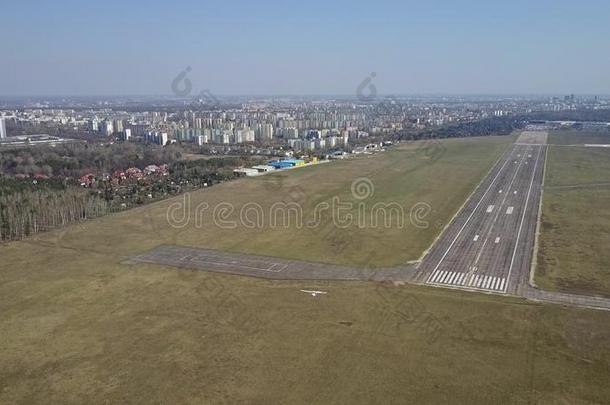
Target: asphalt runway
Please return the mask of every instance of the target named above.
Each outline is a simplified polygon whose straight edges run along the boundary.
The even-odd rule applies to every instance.
[[[132,258],[124,263],[148,263],[166,265],[175,267],[271,279],[316,280],[359,280],[382,281],[409,281],[414,275],[415,267],[407,265],[390,268],[358,268],[284,259],[272,257],[218,251],[209,249],[170,245],[162,245]]]
[[[530,265],[532,257],[546,150],[546,133],[533,133],[525,132],[497,163],[430,251],[419,266],[415,281],[438,286],[521,295],[523,287],[528,285]]]
[[[543,291],[531,286],[529,281],[546,155],[546,132],[524,132],[513,146],[501,157],[432,247],[419,265],[406,265],[389,268],[358,268],[229,252],[193,247],[162,245],[129,259],[123,263],[149,263],[174,267],[278,280],[348,280],[404,282],[473,291],[521,296],[529,300],[610,310],[610,299]]]

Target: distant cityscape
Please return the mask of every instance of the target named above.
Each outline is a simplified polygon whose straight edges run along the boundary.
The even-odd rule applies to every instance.
[[[433,97],[376,97],[371,100],[363,97],[260,97],[192,99],[179,99],[163,97],[70,98],[8,99],[0,102],[0,137],[4,144],[16,143],[59,142],[63,138],[83,137],[165,145],[173,143],[190,143],[197,146],[244,146],[249,145],[270,146],[284,150],[301,151],[343,150],[367,142],[370,137],[381,137],[400,131],[418,131],[497,117],[507,117],[540,112],[556,112],[583,109],[610,109],[610,99],[596,96],[581,97],[567,95],[546,97],[474,97],[443,96]]]

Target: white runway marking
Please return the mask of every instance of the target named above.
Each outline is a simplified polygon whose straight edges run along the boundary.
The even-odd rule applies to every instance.
[[[477,264],[488,240],[494,239],[496,245],[500,243],[501,237],[493,237],[493,229],[503,210],[508,215],[515,213],[514,206],[505,206],[511,191],[516,195],[519,190],[512,188],[518,174],[525,170],[523,163],[527,163],[527,151],[514,163],[520,163],[514,173],[506,190],[503,188],[499,190],[499,194],[509,194],[504,196],[502,202],[498,204],[494,203],[487,206],[486,213],[493,213],[494,218],[490,228],[485,235],[476,234],[472,236],[472,242],[479,242],[481,235],[485,239],[480,246],[478,254],[467,272],[457,271],[441,271],[440,267],[446,257],[463,233],[471,220],[485,200],[486,196],[496,182],[511,159],[509,156],[498,170],[491,182],[458,232],[428,278],[427,282],[488,291],[502,293],[507,293],[510,274],[510,268],[508,277],[500,277],[478,273]],[[534,173],[539,162],[540,150],[535,161]],[[531,182],[526,201],[526,208],[528,203],[531,189]],[[482,271],[488,271],[486,263]],[[510,237],[508,243],[515,243]],[[518,232],[516,244],[520,240]],[[523,226],[523,219],[520,228]]]
[[[509,160],[507,156],[505,161],[500,168],[485,191],[481,197],[473,210],[467,219],[458,232],[458,233],[452,241],[450,245],[445,252],[433,270],[433,272],[437,270],[440,266],[445,258],[448,254],[468,224],[471,219],[474,215],[488,193],[507,164]],[[430,278],[427,279],[430,281]]]
[[[457,286],[465,286],[470,278],[470,284],[472,284],[474,279],[474,275],[470,275],[466,273],[462,272],[442,271],[438,270],[433,273],[429,281],[427,282],[434,284],[441,284]],[[473,269],[471,266],[471,270]]]
[[[252,260],[246,259],[242,261],[231,260],[221,255],[207,254],[200,254],[198,255],[188,255],[183,257],[181,261],[187,261],[194,264],[205,265],[227,266],[243,268],[250,270],[278,273],[286,269],[289,265],[285,264],[272,262],[259,262],[256,260]],[[262,265],[257,265],[259,263]]]
[[[488,238],[490,235],[498,217],[499,212],[498,212],[495,217],[488,234],[484,241],[483,246],[476,259],[476,262],[478,262]],[[521,164],[520,164],[519,165],[516,170],[514,175],[511,180],[508,188],[510,189],[512,186],[521,168]],[[505,196],[500,205],[500,210],[506,201],[508,196]],[[498,244],[500,239],[499,237],[495,239],[495,243]],[[520,163],[522,163],[525,159],[525,157],[520,160]],[[515,189],[514,194],[516,194],[516,190]]]
[[[258,267],[239,263],[238,261],[223,262],[216,259],[223,259],[219,257],[198,257],[190,260],[191,262],[206,265],[204,264],[223,266],[241,267],[246,269],[277,273],[282,271],[286,269],[288,265],[284,264],[273,263],[266,267]],[[276,266],[280,266],[277,269]]]
[[[523,212],[520,224],[518,231],[516,240],[512,256],[509,268],[507,279],[510,280],[510,278],[516,255],[520,237],[522,230],[525,217],[529,203],[532,188],[536,173],[536,169],[538,164],[541,149],[539,147],[534,167],[532,173],[532,175],[528,191],[526,198],[525,206]],[[508,284],[505,288],[508,289]],[[506,290],[503,291],[506,292]]]
[[[485,247],[495,225],[500,213],[500,211],[504,205],[509,195],[505,195],[500,204],[499,208],[494,217],[490,228],[477,255],[475,260],[475,264],[477,264],[480,258],[483,253]],[[521,164],[520,163],[515,171],[514,175],[513,175],[509,184],[508,189],[511,188],[521,168]],[[494,205],[491,205],[492,209],[493,210]],[[489,207],[487,212],[490,212]],[[521,158],[521,163],[523,160]]]
[[[502,292],[505,284],[506,278],[482,275],[471,275],[469,279],[466,274],[462,281],[459,277],[456,281],[455,285],[463,285],[467,287],[471,287],[476,289],[493,291]]]

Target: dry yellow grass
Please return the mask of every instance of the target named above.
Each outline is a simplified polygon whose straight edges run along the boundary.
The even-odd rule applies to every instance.
[[[605,148],[593,148],[550,146],[546,170],[540,241],[536,273],[536,283],[543,289],[589,295],[596,295],[610,297],[610,241],[610,150]],[[560,133],[550,135],[553,142],[573,142],[566,138],[569,134]],[[587,135],[578,133],[570,137],[583,137]]]
[[[121,265],[126,257],[162,243],[191,241],[206,245],[212,238],[197,239],[194,231],[169,228],[162,218],[170,201],[73,226],[35,239],[0,246],[0,403],[203,403],[296,404],[327,403],[468,403],[472,404],[559,403],[604,403],[610,396],[610,388],[606,383],[610,357],[610,313],[527,303],[522,300],[423,287],[399,286],[360,282],[322,282],[271,281],[146,265]],[[200,193],[208,199],[225,197],[268,178],[226,184]],[[303,287],[328,290],[327,296],[315,298],[298,291]],[[334,173],[335,167],[320,167],[323,190],[327,170]],[[307,180],[309,174],[305,170],[294,177]]]
[[[71,228],[61,237],[65,244],[78,248],[117,252],[128,255],[165,243],[202,247],[313,261],[360,266],[390,266],[419,258],[513,139],[509,136],[445,140],[438,159],[431,159],[413,143],[382,154],[299,169],[231,182],[132,211]],[[385,226],[382,216],[372,214],[376,203],[397,203],[402,210],[403,226],[393,219]],[[293,214],[283,222],[273,207],[283,203],[298,205],[302,211],[302,226],[298,227]],[[368,198],[360,200],[352,196],[352,183],[366,177],[374,189]],[[334,217],[332,210],[320,211],[319,224],[314,226],[316,208],[326,204],[332,208],[334,198],[340,204],[351,204],[351,208]],[[262,226],[250,226],[249,221],[253,220],[252,211],[245,221],[239,217],[245,207],[260,207]],[[432,209],[419,222],[411,222],[411,210],[425,203]],[[343,222],[349,215],[352,219],[349,226],[333,221],[333,217]],[[215,210],[228,206],[232,209],[226,216]],[[167,219],[168,209],[176,220],[171,227]],[[186,207],[186,215],[180,210],[170,211],[177,204]],[[357,218],[366,219],[363,227]],[[379,222],[372,227],[373,216]],[[92,239],[92,227],[96,233]]]

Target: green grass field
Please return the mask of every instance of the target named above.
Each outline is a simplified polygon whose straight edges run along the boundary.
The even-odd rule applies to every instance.
[[[95,247],[101,251],[119,251],[128,256],[164,243],[202,247],[312,261],[360,266],[390,266],[418,259],[429,246],[514,138],[510,137],[487,137],[444,141],[436,159],[431,159],[412,144],[380,154],[258,177],[238,180],[119,215],[71,228],[62,236],[64,243],[77,248]],[[387,227],[381,214],[375,216],[372,210],[376,203],[397,204],[402,211],[402,224],[397,221],[399,215],[389,216]],[[363,177],[365,185],[372,186],[366,199],[357,199],[352,194],[352,184]],[[285,223],[276,208],[283,209],[281,204],[295,204],[302,210],[301,227],[297,226],[297,215],[286,210]],[[179,220],[174,227],[168,225],[167,211],[174,204],[182,204],[189,216],[178,209],[174,217]],[[411,221],[411,209],[427,203],[431,210],[425,217]],[[336,215],[332,211],[333,200],[347,208]],[[254,222],[258,215],[251,208],[259,209],[260,226]],[[91,228],[100,236],[90,240]],[[315,210],[325,204],[330,208]],[[374,216],[377,222],[375,227],[372,222]],[[247,218],[239,217],[244,212]]]
[[[575,130],[562,130],[553,132],[551,137],[549,139],[549,143],[555,145],[571,145],[594,144],[610,144],[610,131],[605,132],[601,131]]]
[[[162,243],[182,243],[324,259],[331,251],[316,239],[300,249],[290,244],[305,242],[297,237],[285,244],[280,239],[291,235],[290,229],[271,236],[242,229],[226,230],[171,228],[165,220],[166,208],[179,198],[79,224],[32,239],[0,246],[0,403],[46,403],[328,404],[360,403],[579,404],[605,403],[610,396],[610,386],[606,383],[610,361],[610,313],[530,303],[520,299],[413,286],[358,282],[323,282],[272,281],[141,264],[121,264],[127,257]],[[447,219],[462,201],[438,202],[449,197],[449,190],[433,191],[441,185],[465,196],[511,139],[504,138],[447,141],[447,153],[432,166],[408,172],[417,157],[406,151],[294,171],[282,175],[240,180],[193,194],[192,201],[244,201],[251,192],[265,205],[291,189],[297,201],[302,194],[291,187],[297,184],[323,201],[333,194],[348,195],[353,176],[367,176],[374,180],[375,192],[370,198],[399,198],[404,192],[406,205],[424,195]],[[417,256],[433,236],[430,230],[425,241],[413,246],[404,243],[425,236],[396,234],[400,241],[383,240],[397,250],[391,262]],[[329,295],[315,298],[298,291],[303,288],[325,289]],[[387,172],[395,172],[406,182],[393,195],[390,187],[396,183]],[[263,241],[277,241],[286,251],[249,240],[260,235]],[[334,261],[346,261],[349,256],[344,249]],[[444,176],[430,176],[428,170]]]
[[[536,283],[543,289],[581,294],[592,294],[610,297],[610,219],[610,149],[600,148],[566,147],[551,146],[548,153],[547,160],[539,252],[536,273]],[[566,134],[553,133],[550,138],[553,142]]]
[[[546,168],[545,181],[545,187],[562,187],[576,185],[596,184],[599,183],[610,182],[610,148],[563,147],[558,147],[550,146],[548,152],[548,160]]]
[[[309,282],[271,281],[145,265],[121,266],[122,255],[19,242],[2,247],[3,266],[0,275],[0,403],[281,403],[292,404],[331,403],[462,403],[477,404],[564,403],[575,404],[604,403],[610,395],[607,376],[610,359],[610,312],[562,308],[558,306],[534,304],[516,299],[422,287],[353,282]],[[298,292],[302,288],[322,288],[330,294],[316,298]],[[95,240],[95,234],[82,235]]]

